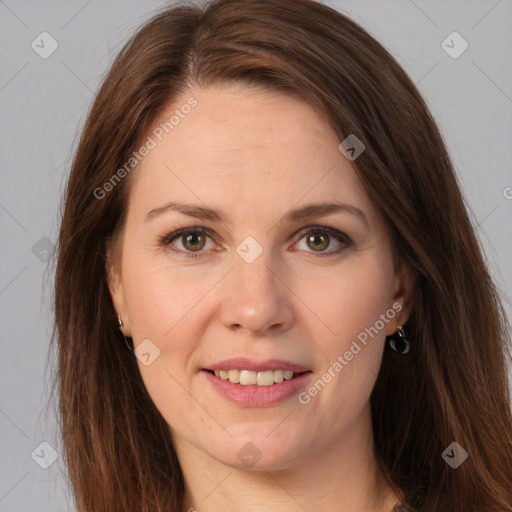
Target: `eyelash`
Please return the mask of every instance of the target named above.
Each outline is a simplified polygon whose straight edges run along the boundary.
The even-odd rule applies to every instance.
[[[299,236],[298,242],[307,234],[315,234],[319,233],[331,236],[344,245],[341,248],[327,252],[314,253],[316,257],[327,257],[337,255],[343,252],[344,250],[353,245],[353,241],[345,234],[333,228],[325,226],[319,226],[315,225],[306,227],[296,234]],[[213,239],[215,234],[211,229],[200,226],[192,226],[194,227],[185,228],[175,231],[163,237],[159,240],[160,245],[167,247],[176,239],[187,234],[198,234],[205,235]],[[174,252],[179,253],[185,257],[193,259],[203,258],[204,251],[193,252],[176,249],[170,249]]]

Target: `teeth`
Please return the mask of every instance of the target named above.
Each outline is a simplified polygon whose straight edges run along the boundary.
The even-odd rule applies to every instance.
[[[235,383],[239,383],[240,381],[240,374],[241,374],[240,370],[230,370],[226,373],[228,373],[227,377],[230,382]]]
[[[260,371],[262,372],[258,372],[257,377],[257,382],[256,382],[258,386],[269,386],[273,384],[274,384],[274,372],[272,371]]]
[[[269,386],[275,383],[280,383],[286,380],[290,380],[294,377],[294,372],[289,370],[270,370],[257,372],[255,371],[231,369],[233,370],[214,370],[215,376],[224,380],[228,380],[232,383],[238,383],[241,385],[248,385]]]
[[[240,373],[240,382],[238,382],[242,385],[256,385],[257,383],[257,373],[254,371],[241,370]]]

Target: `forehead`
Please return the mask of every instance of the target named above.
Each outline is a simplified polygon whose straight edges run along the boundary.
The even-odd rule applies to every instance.
[[[359,203],[359,207],[370,207],[368,199],[351,164],[338,150],[339,138],[327,122],[307,103],[298,97],[269,90],[216,86],[205,89],[192,89],[182,94],[162,110],[146,135],[145,141],[151,139],[153,147],[137,167],[134,174],[130,201],[136,208],[149,208],[171,200],[202,201],[212,206],[229,203],[229,209],[262,213],[272,205],[290,206],[302,200],[309,202],[317,200],[345,200]]]

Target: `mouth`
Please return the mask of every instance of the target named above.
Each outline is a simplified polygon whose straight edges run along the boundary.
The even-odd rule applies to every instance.
[[[287,381],[293,380],[303,375],[311,372],[310,370],[306,371],[298,372],[282,369],[271,369],[260,371],[255,371],[243,369],[216,370],[208,369],[203,369],[202,371],[209,373],[220,380],[227,381],[240,386],[269,387]]]

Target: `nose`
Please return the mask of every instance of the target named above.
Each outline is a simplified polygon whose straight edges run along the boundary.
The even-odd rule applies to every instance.
[[[220,317],[224,326],[231,330],[244,330],[251,334],[262,336],[270,332],[274,333],[289,329],[295,319],[291,299],[292,293],[285,283],[283,273],[275,270],[270,258],[264,250],[255,262],[248,263],[235,254],[233,263],[234,267],[225,279],[223,293],[223,302]]]

